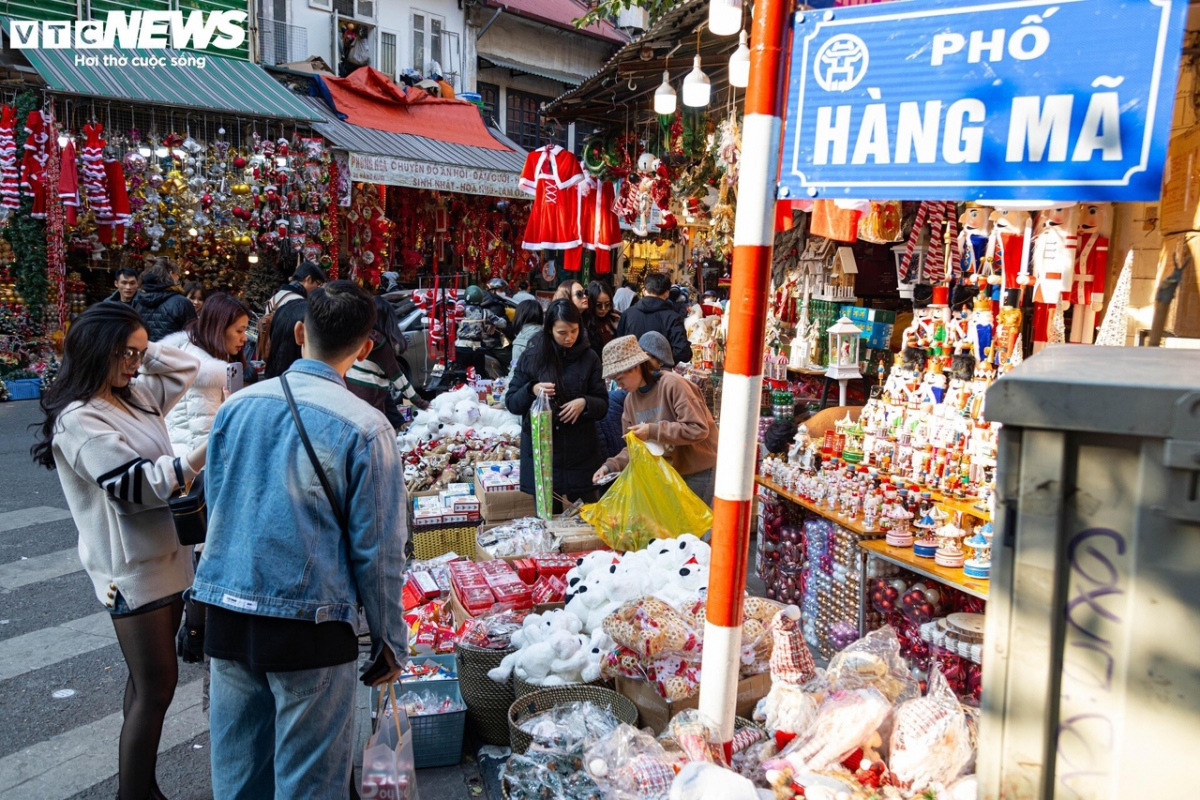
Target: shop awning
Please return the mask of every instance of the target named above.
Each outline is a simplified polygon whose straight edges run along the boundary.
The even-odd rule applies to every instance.
[[[493,66],[521,73],[549,79],[571,86],[578,86],[586,77],[558,71],[538,66],[525,64],[506,58],[485,53],[480,53],[479,58]]]
[[[493,129],[484,128],[499,148],[485,148],[444,141],[429,137],[397,133],[356,125],[340,119],[321,99],[305,98],[313,115],[320,115],[323,121],[314,123],[313,128],[332,143],[335,148],[349,151],[351,180],[373,183],[497,197],[524,198],[517,182],[527,153]]]
[[[19,49],[45,82],[47,90],[60,94],[104,98],[206,111],[217,111],[248,116],[304,120],[319,119],[303,99],[287,90],[257,65],[243,60],[171,49],[125,50]],[[7,36],[10,19],[0,16],[0,22]],[[149,66],[151,59],[162,59],[161,65]],[[118,66],[119,59],[124,59],[124,65]]]

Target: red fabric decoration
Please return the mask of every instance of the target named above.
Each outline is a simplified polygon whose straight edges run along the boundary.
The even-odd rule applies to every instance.
[[[19,208],[20,177],[16,151],[15,129],[16,123],[16,109],[5,104],[0,112],[0,207],[12,210]]]

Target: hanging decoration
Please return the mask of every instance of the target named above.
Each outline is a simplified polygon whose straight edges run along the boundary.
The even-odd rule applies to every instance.
[[[3,234],[11,245],[14,256],[11,274],[14,281],[16,294],[23,302],[18,302],[13,310],[18,313],[27,308],[31,320],[40,335],[40,315],[46,301],[49,286],[46,257],[46,230],[44,221],[34,215],[35,199],[32,193],[27,189],[21,192],[18,206],[12,213]],[[33,114],[35,126],[40,123],[40,100],[34,93],[26,91],[17,96],[14,116],[15,120],[28,120]],[[15,148],[18,153],[37,153],[46,142],[28,141],[31,129],[22,126],[15,134]],[[27,144],[31,145],[32,151],[26,149]]]
[[[53,286],[56,303],[56,330],[65,331],[68,320],[68,294],[65,252],[65,209],[60,190],[48,193],[46,230],[47,236],[47,267]],[[47,146],[48,156],[46,174],[46,184],[50,187],[59,187],[63,168],[62,155],[59,150],[56,122],[51,112],[47,121],[50,135]],[[73,172],[74,164],[73,159],[68,166]]]
[[[327,186],[328,195],[326,208],[330,211],[325,217],[327,225],[322,234],[322,241],[326,243],[327,250],[320,262],[332,281],[338,279],[339,259],[339,246],[338,207],[340,196],[341,177],[338,159],[332,159],[329,164],[329,178]]]

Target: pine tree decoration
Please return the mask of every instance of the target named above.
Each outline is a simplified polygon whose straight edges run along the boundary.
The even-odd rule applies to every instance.
[[[257,311],[265,308],[267,302],[279,288],[280,284],[276,263],[277,255],[269,251],[260,254],[259,259],[256,263],[250,264],[245,283],[243,298],[245,303],[253,310]]]
[[[33,204],[32,197],[27,192],[21,192],[20,202],[3,234],[6,239],[11,243],[15,258],[11,271],[15,282],[17,293],[22,296],[31,315],[38,320],[46,305],[49,288],[45,222],[31,217]],[[16,99],[16,113],[17,117],[16,136],[17,153],[22,153],[26,137],[25,124],[29,113],[41,107],[41,100],[31,91],[20,92]]]
[[[1134,256],[1132,248],[1127,256],[1095,342],[1098,346],[1125,346],[1127,341],[1127,312],[1131,294],[1133,260]]]

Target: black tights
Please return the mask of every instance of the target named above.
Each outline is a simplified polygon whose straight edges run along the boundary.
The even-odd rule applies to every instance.
[[[155,778],[157,756],[164,720],[175,692],[178,680],[178,667],[175,648],[175,637],[181,622],[184,601],[180,598],[171,604],[142,614],[114,618],[113,624],[129,673],[124,700],[124,722],[121,733],[119,751],[119,800],[144,800],[163,797]]]

